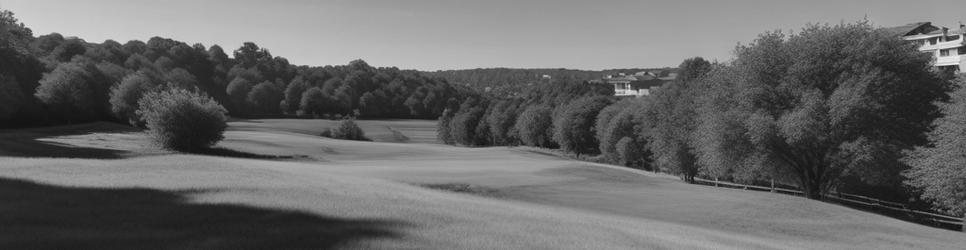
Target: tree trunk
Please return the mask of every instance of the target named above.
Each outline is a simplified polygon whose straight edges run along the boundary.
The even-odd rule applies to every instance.
[[[810,199],[821,200],[823,191],[822,188],[821,181],[815,178],[803,178],[802,183],[802,190],[805,197]]]

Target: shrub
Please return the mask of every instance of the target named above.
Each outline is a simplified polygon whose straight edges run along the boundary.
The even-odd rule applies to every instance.
[[[173,88],[162,91],[150,92],[139,100],[137,114],[147,126],[150,134],[155,143],[165,148],[179,151],[194,152],[208,148],[223,139],[223,133],[227,127],[225,114],[226,110],[222,106],[206,95],[182,89]]]
[[[328,133],[323,133],[323,137],[324,136],[336,139],[350,140],[363,141],[369,141],[369,139],[365,137],[364,131],[356,124],[354,118],[348,118],[342,120],[337,127],[329,130]]]

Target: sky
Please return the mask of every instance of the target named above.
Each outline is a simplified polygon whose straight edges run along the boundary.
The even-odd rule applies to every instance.
[[[294,64],[315,66],[345,64],[354,59],[362,59],[374,66],[395,66],[403,69],[436,70],[501,67],[518,68],[565,68],[590,70],[676,66],[686,58],[698,56],[711,60],[728,61],[736,44],[750,42],[760,33],[773,30],[796,31],[808,24],[852,22],[867,18],[877,26],[887,27],[922,21],[953,28],[966,21],[965,3],[960,0],[802,0],[657,0],[651,1],[611,0],[584,1],[564,0],[333,0],[318,1],[298,0],[170,0],[0,0],[0,8],[10,10],[38,35],[55,32],[68,36],[76,36],[90,42],[143,40],[159,35],[188,43],[217,44],[230,51],[240,47],[243,42],[251,41]]]

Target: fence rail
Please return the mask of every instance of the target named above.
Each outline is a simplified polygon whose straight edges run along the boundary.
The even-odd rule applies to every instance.
[[[963,231],[966,231],[966,216],[960,217],[930,212],[916,210],[908,208],[906,204],[878,199],[865,196],[843,193],[837,193],[833,194],[827,194],[823,196],[827,199],[836,201],[840,203],[849,203],[857,205],[903,213],[911,215],[913,214],[918,215],[917,219],[923,220],[955,227],[956,226],[961,227]],[[695,181],[707,185],[720,186],[748,190],[769,191],[802,196],[804,193],[798,190],[794,190],[775,187],[770,187],[735,183],[723,181],[695,178]]]

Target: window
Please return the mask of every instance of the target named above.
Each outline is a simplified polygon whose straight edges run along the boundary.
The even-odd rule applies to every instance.
[[[966,55],[966,46],[962,46],[964,47],[959,47],[958,50],[958,54],[961,55]]]
[[[940,56],[949,56],[950,52],[949,54],[950,50],[948,49],[944,49],[940,50]]]

